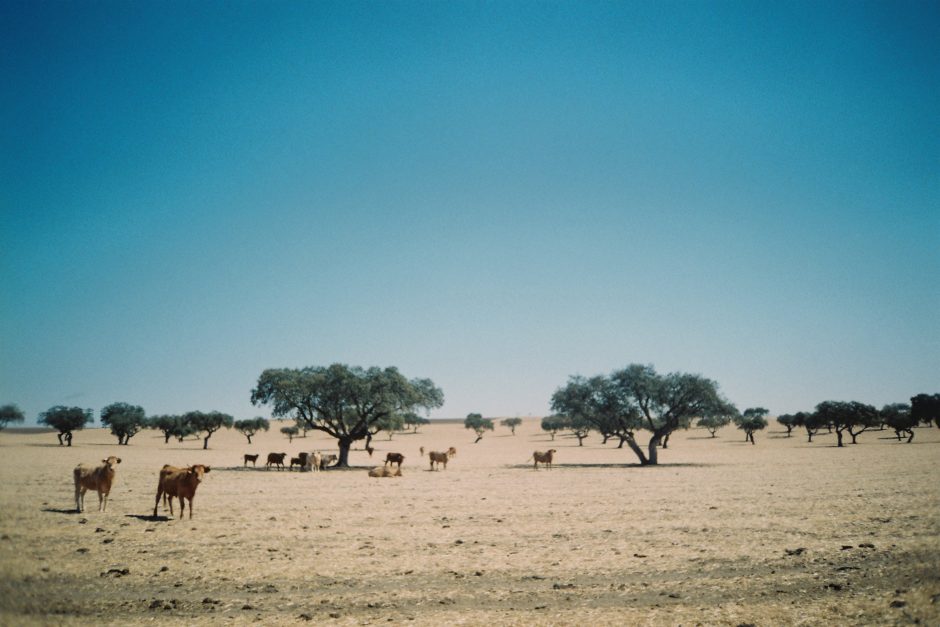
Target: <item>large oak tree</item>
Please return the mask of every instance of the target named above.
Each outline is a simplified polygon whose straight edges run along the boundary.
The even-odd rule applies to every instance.
[[[429,379],[407,379],[395,367],[366,369],[336,363],[326,367],[308,367],[300,369],[268,369],[261,374],[256,387],[251,394],[251,400],[254,405],[270,404],[274,416],[294,416],[303,421],[312,429],[322,431],[337,439],[339,447],[339,466],[348,467],[348,453],[353,442],[364,439],[391,416],[403,414],[420,408],[429,409],[443,405],[443,392]]]

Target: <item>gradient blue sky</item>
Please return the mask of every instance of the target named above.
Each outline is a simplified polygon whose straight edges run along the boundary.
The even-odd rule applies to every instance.
[[[596,375],[636,362],[713,377],[738,408],[760,405],[778,413],[810,409],[823,400],[857,400],[878,405],[940,390],[940,6],[935,2],[167,2],[7,2],[0,4],[0,286],[0,403],[17,402],[30,419],[56,403],[99,409],[115,400],[141,404],[151,414],[217,409],[244,418],[269,412],[250,405],[249,394],[263,368],[331,364],[397,366],[408,377],[430,377],[444,389],[447,404],[431,416],[544,414],[552,392],[573,374]]]

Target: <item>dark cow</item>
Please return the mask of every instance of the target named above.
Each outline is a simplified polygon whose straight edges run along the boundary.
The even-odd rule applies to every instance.
[[[277,465],[279,472],[284,466],[284,461],[287,455],[286,453],[268,453],[266,467],[268,470],[273,465]]]
[[[403,455],[399,453],[393,453],[391,452],[387,454],[386,459],[384,465],[395,464],[400,468],[402,463],[404,459]]]
[[[256,462],[259,456],[259,454],[250,455],[245,453],[244,458],[244,466],[246,466],[249,461],[254,465],[252,466],[256,466]]]

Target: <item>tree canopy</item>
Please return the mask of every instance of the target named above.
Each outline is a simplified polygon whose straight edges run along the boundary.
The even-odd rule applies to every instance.
[[[925,394],[919,394],[911,398],[911,412],[914,418],[919,422],[923,422],[929,424],[932,422],[940,429],[940,394],[935,394],[931,395]]]
[[[352,443],[368,437],[383,420],[394,414],[402,414],[419,409],[429,410],[443,405],[443,392],[429,379],[406,379],[395,367],[366,369],[336,363],[326,367],[309,367],[301,369],[267,369],[260,375],[256,388],[252,391],[251,400],[254,405],[270,404],[274,416],[296,415],[313,429],[325,432],[338,440],[340,454],[338,466],[348,466],[348,453]]]
[[[183,416],[179,415],[157,415],[147,418],[147,426],[152,429],[159,430],[162,432],[165,438],[165,443],[169,442],[170,437],[175,437],[178,441],[182,442],[184,438],[195,433],[194,427],[185,420]]]
[[[745,442],[749,441],[755,445],[754,432],[766,428],[768,423],[766,419],[769,410],[761,407],[756,408],[747,408],[738,416],[735,419],[738,428],[744,431],[746,435]]]
[[[293,438],[298,435],[300,429],[295,425],[290,425],[288,426],[284,426],[279,429],[281,433],[288,437],[290,443],[292,443]]]
[[[507,418],[500,421],[500,425],[510,428],[512,435],[515,435],[515,429],[523,423],[522,419],[518,417],[513,417],[511,418]]]
[[[208,449],[208,442],[212,434],[222,428],[231,428],[234,423],[233,417],[227,414],[215,411],[209,412],[193,411],[183,415],[183,420],[190,425],[195,433],[202,432],[206,433],[203,439],[204,445],[203,449]]]
[[[108,405],[100,411],[100,420],[103,425],[109,427],[112,434],[118,437],[118,445],[127,445],[130,438],[147,426],[147,421],[144,408],[120,402]]]
[[[565,416],[555,414],[555,415],[546,416],[541,419],[541,430],[551,433],[550,434],[553,441],[557,432],[566,428],[568,420]]]
[[[883,423],[895,431],[896,437],[900,441],[903,433],[908,436],[907,442],[910,443],[914,437],[914,433],[913,429],[921,422],[914,416],[910,405],[899,403],[885,405],[880,411],[880,416]]]
[[[23,413],[16,404],[8,404],[0,407],[0,431],[11,423],[20,423],[24,421],[25,417]]]
[[[484,418],[480,413],[469,413],[465,419],[464,423],[465,429],[471,429],[477,434],[477,438],[474,443],[478,442],[483,438],[483,433],[487,430],[492,431],[495,429],[492,419]]]
[[[59,431],[58,436],[59,444],[71,446],[74,431],[83,429],[86,424],[92,424],[94,419],[92,410],[75,407],[55,406],[39,415],[38,423],[47,425]]]
[[[844,432],[848,431],[854,444],[858,435],[866,430],[880,425],[881,419],[877,410],[872,406],[857,402],[825,401],[818,404],[811,423],[817,426],[827,425],[836,431],[838,448],[844,446],[843,438]]]
[[[430,420],[413,412],[409,412],[403,415],[404,426],[412,428],[414,433],[418,433],[418,429],[420,426],[430,424]]]
[[[258,431],[268,431],[270,428],[270,423],[268,419],[259,416],[254,418],[237,420],[233,423],[235,430],[243,434],[247,439],[249,444],[251,444],[251,439]]]

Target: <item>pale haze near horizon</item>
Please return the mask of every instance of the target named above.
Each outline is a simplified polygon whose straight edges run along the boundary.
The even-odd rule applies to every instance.
[[[431,417],[545,415],[552,392],[574,374],[603,374],[635,362],[707,376],[740,408],[762,406],[777,414],[811,409],[822,400],[857,400],[879,406],[940,390],[940,63],[940,7],[935,3],[419,3],[11,3],[0,6],[2,149],[0,156],[0,403],[17,403],[33,423],[38,413],[58,404],[95,409],[117,401],[142,405],[149,414],[218,410],[243,418],[271,413],[250,403],[250,393],[263,369],[315,365],[397,366],[406,377],[429,377],[445,392],[446,404]]]

